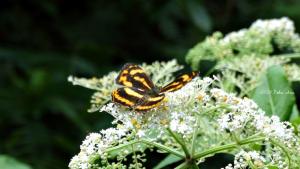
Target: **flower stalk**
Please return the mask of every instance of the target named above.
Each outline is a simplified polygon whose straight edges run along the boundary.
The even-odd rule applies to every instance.
[[[105,153],[106,152],[109,153],[113,151],[117,151],[130,146],[137,144],[143,143],[148,145],[151,146],[155,147],[159,149],[167,152],[174,155],[179,157],[181,158],[185,158],[185,156],[180,152],[174,149],[164,145],[150,140],[145,139],[141,139],[139,140],[134,140],[127,143],[123,144],[113,147],[106,149]]]
[[[188,159],[192,158],[191,157],[191,156],[184,142],[180,137],[179,139],[179,136],[173,132],[172,131],[170,128],[167,128],[168,133],[173,137],[176,142],[180,145],[185,154],[185,158]]]
[[[239,146],[248,144],[258,142],[265,140],[265,137],[255,137],[257,138],[253,138],[241,140],[240,139],[239,143],[234,143],[218,146],[214,147],[209,149],[196,154],[195,153],[194,159],[200,159],[212,154],[216,154],[216,153],[224,151],[234,149],[232,148],[237,148]]]

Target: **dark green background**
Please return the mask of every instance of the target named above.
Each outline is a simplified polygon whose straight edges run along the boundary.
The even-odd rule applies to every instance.
[[[112,70],[118,70],[124,63],[129,62],[139,63],[144,62],[150,63],[157,60],[169,60],[176,57],[180,63],[184,64],[184,57],[188,49],[214,31],[221,31],[225,33],[247,27],[258,18],[273,18],[287,16],[293,20],[298,29],[300,25],[300,0],[294,0],[217,0],[213,1],[181,0],[160,0],[154,1],[132,0],[107,1],[95,0],[84,1],[74,0],[0,0],[0,7],[0,148],[0,154],[8,154],[38,169],[55,169],[66,168],[71,157],[79,152],[79,146],[86,135],[90,132],[109,126],[111,117],[102,113],[89,114],[86,111],[89,106],[89,98],[93,91],[75,86],[67,82],[68,75],[73,75],[87,77],[95,76],[100,77]]]

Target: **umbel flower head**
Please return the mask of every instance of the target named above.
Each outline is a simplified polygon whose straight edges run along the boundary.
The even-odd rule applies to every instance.
[[[293,127],[287,122],[280,122],[277,116],[268,117],[251,99],[237,97],[233,94],[227,93],[213,85],[213,82],[220,79],[204,77],[204,78],[197,77],[178,91],[167,93],[166,98],[160,106],[143,113],[136,112],[112,102],[97,104],[97,110],[111,114],[114,118],[113,123],[115,127],[89,134],[80,147],[80,151],[77,155],[73,157],[69,165],[70,169],[117,168],[143,168],[146,160],[151,158],[144,153],[146,149],[155,150],[160,153],[168,153],[176,156],[183,162],[182,166],[190,167],[203,162],[205,158],[219,152],[224,152],[231,153],[236,155],[236,160],[241,159],[247,159],[240,165],[247,166],[255,165],[258,168],[262,168],[272,165],[292,168],[297,166],[300,161],[299,150],[299,136],[295,135]],[[73,83],[97,90],[97,97],[102,98],[106,98],[106,92],[113,91],[115,84],[106,85],[103,79],[114,79],[117,73],[111,73],[101,79],[94,80],[70,78]],[[147,72],[151,75],[152,79],[158,79],[153,83],[165,84],[173,78],[163,70],[172,64],[173,69],[171,73],[177,69],[182,68],[174,61],[164,63],[155,63],[151,65],[141,65],[144,67],[148,67]],[[263,145],[263,149],[253,151],[253,144]],[[244,151],[248,152],[248,156],[244,155]],[[259,154],[268,154],[263,156]],[[234,165],[231,164],[227,168]]]
[[[300,81],[300,66],[292,62],[294,58],[300,58],[300,38],[299,34],[295,32],[295,27],[293,21],[286,17],[276,19],[262,20],[260,19],[256,21],[248,28],[244,29],[224,35],[220,32],[216,32],[209,36],[203,41],[200,42],[191,49],[186,56],[187,63],[190,64],[193,69],[198,70],[201,62],[207,60],[217,62],[210,72],[213,70],[217,70],[222,78],[222,81],[219,81],[219,86],[225,85],[229,81],[233,85],[224,90],[232,92],[231,88],[237,88],[240,92],[240,96],[249,96],[249,92],[258,86],[259,81],[269,67],[276,65],[282,66],[289,81]]]

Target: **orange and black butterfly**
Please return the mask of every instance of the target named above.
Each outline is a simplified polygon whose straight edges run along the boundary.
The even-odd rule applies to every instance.
[[[161,88],[156,87],[151,80],[147,75],[143,69],[137,65],[128,63],[123,66],[123,67],[120,73],[116,79],[116,83],[125,86],[117,89],[112,92],[112,101],[120,104],[124,106],[127,106],[137,111],[146,111],[159,106],[165,97],[165,92],[172,92],[177,90],[181,88],[189,82],[199,74],[196,72],[192,72],[188,74],[183,74],[178,77],[172,82]]]

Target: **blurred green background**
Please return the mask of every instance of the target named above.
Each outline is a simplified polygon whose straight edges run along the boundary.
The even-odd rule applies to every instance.
[[[258,18],[273,18],[287,16],[295,22],[296,28],[300,28],[300,0],[217,0],[213,1],[205,0],[159,0],[155,1],[127,0],[112,1],[96,0],[83,1],[75,0],[0,0],[0,147],[0,154],[6,154],[37,169],[59,169],[66,168],[71,157],[79,152],[79,146],[87,134],[109,126],[111,117],[103,113],[87,113],[91,91],[83,88],[71,85],[67,80],[68,75],[75,75],[81,77],[101,76],[112,70],[117,70],[126,62],[140,63],[167,60],[176,58],[184,65],[184,57],[188,49],[214,31],[221,31],[225,33],[247,27]]]

